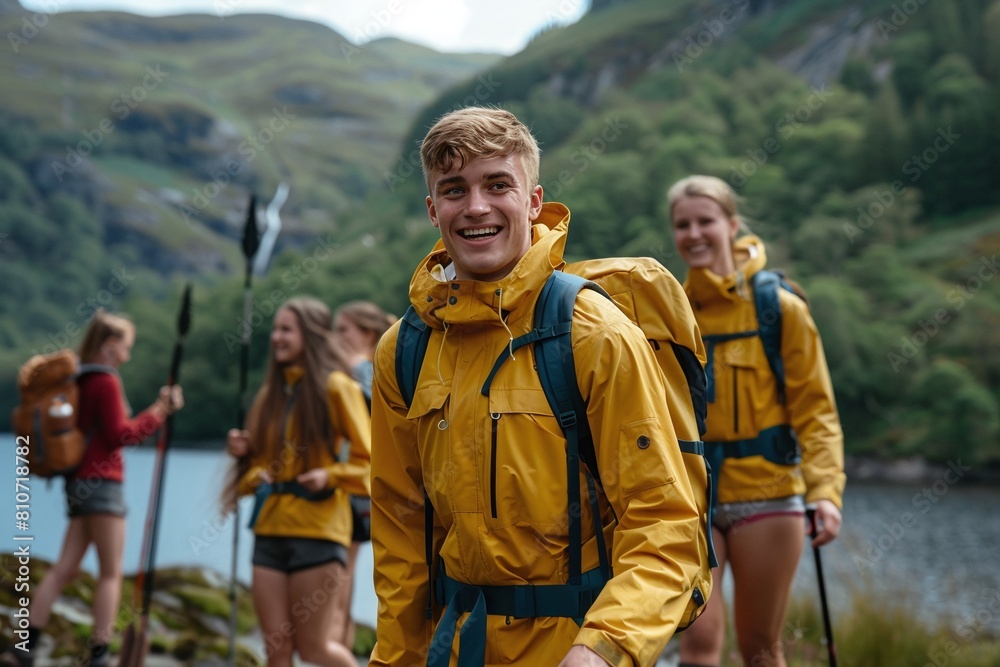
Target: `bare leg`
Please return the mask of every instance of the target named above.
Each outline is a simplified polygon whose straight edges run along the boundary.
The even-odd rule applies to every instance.
[[[83,517],[89,539],[95,544],[99,565],[99,572],[93,604],[94,624],[93,636],[96,641],[103,644],[110,644],[114,633],[115,619],[120,601],[123,571],[122,563],[125,537],[125,518],[108,514],[96,514]]]
[[[360,546],[359,542],[353,542],[348,550],[347,566],[343,576],[333,593],[336,605],[343,610],[343,623],[332,628],[332,639],[351,649],[354,644],[354,625],[351,615],[351,609],[353,594],[354,573]]]
[[[730,564],[735,584],[734,599],[734,622],[744,664],[756,667],[786,667],[781,637],[791,587],[802,551],[804,538],[802,516],[769,517],[738,526],[730,531],[728,544]]]
[[[728,546],[726,542],[727,535],[713,527],[713,537],[718,566],[712,569],[713,589],[705,609],[696,621],[680,634],[680,662],[702,665],[721,665],[725,628],[725,607],[722,588],[722,581],[726,563]]]
[[[295,639],[289,606],[283,602],[289,598],[289,575],[277,570],[254,565],[253,570],[252,591],[255,609],[264,641],[268,667],[292,667]]]
[[[30,606],[31,622],[34,627],[44,628],[49,620],[53,604],[65,586],[79,574],[79,567],[89,545],[89,541],[83,517],[70,518],[58,561],[51,567],[33,593]]]
[[[342,587],[345,569],[341,563],[335,562],[299,571],[290,575],[288,606],[290,607],[295,628],[295,642],[300,658],[305,662],[326,667],[357,667],[353,655],[344,645],[331,639],[331,627],[343,627],[344,609],[337,604],[336,589]]]

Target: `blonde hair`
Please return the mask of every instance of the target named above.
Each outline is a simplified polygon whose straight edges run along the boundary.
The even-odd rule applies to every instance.
[[[94,363],[104,343],[111,338],[123,338],[130,332],[135,334],[135,327],[133,323],[127,316],[119,314],[112,314],[98,307],[92,317],[82,340],[79,352],[79,356],[82,363]]]
[[[373,349],[364,352],[369,357],[374,351],[374,346],[385,332],[397,319],[394,315],[388,314],[377,305],[368,301],[353,301],[344,304],[336,310],[335,318],[342,317],[348,320],[363,331],[372,335]]]
[[[478,107],[468,107],[447,113],[437,121],[422,141],[420,151],[424,176],[426,181],[432,169],[445,173],[454,168],[456,161],[460,169],[472,159],[512,155],[520,156],[523,168],[530,182],[526,185],[531,189],[539,183],[540,150],[536,141],[526,126],[508,111],[496,108]]]
[[[703,196],[711,199],[718,204],[727,217],[739,219],[741,229],[747,231],[743,220],[739,214],[737,206],[738,198],[728,183],[717,177],[705,175],[691,175],[675,183],[667,192],[667,200],[671,216],[675,205],[681,198],[688,196]]]

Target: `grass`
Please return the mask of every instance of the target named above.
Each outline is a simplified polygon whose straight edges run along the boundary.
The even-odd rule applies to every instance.
[[[927,625],[915,612],[921,601],[913,594],[903,591],[889,599],[870,596],[862,586],[853,592],[850,610],[833,616],[832,623],[838,664],[862,667],[1000,667],[1000,638],[986,628],[991,624],[996,627],[1000,610],[970,610],[971,620],[964,624],[953,625],[944,618],[935,625]],[[787,665],[798,667],[824,667],[829,664],[819,602],[810,596],[793,599],[787,612],[782,641]],[[730,618],[721,667],[742,667]]]

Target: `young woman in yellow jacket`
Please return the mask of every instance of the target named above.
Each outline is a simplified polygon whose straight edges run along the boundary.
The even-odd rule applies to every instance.
[[[352,652],[332,638],[331,628],[343,625],[335,594],[343,583],[352,528],[349,494],[370,495],[370,420],[364,396],[331,346],[332,318],[328,307],[313,298],[295,298],[285,302],[276,314],[270,341],[271,354],[265,379],[249,412],[245,430],[232,429],[228,434],[229,451],[241,457],[235,487],[229,489],[228,500],[234,502],[237,495],[256,494],[256,502],[251,520],[255,534],[252,593],[270,667],[291,667],[295,652],[303,662],[324,666],[355,667]],[[351,443],[349,461],[339,462],[335,452],[344,438]]]
[[[713,531],[719,566],[715,572],[718,582],[728,562],[734,578],[734,622],[744,665],[785,667],[781,635],[790,590],[803,546],[805,505],[814,506],[819,528],[811,544],[819,546],[834,540],[840,529],[843,486],[843,439],[829,374],[817,328],[802,297],[778,288],[781,315],[781,353],[785,373],[783,393],[769,364],[758,331],[759,323],[751,285],[753,276],[766,265],[764,246],[756,236],[736,237],[742,225],[733,191],[723,180],[707,176],[690,176],[671,186],[668,195],[673,235],[680,255],[689,268],[684,285],[705,341],[718,337],[707,369],[711,385],[705,444],[721,458]],[[723,595],[712,595],[705,612],[681,637],[681,665],[718,666],[721,659],[725,618]]]

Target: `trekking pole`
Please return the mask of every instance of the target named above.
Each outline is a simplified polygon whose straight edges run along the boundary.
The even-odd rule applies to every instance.
[[[820,552],[820,547],[812,546],[819,588],[822,614],[827,645],[828,659],[830,667],[836,667],[836,650],[833,636],[821,559]],[[818,533],[815,513],[815,509],[807,509],[807,514],[810,525],[810,536],[815,537]]]
[[[137,600],[141,589],[141,612],[138,631],[134,624],[130,625],[123,640],[119,667],[143,667],[147,651],[149,618],[154,579],[155,558],[158,536],[159,520],[167,451],[172,438],[173,414],[168,414],[157,445],[157,454],[145,529],[142,560],[135,582],[135,596]],[[178,336],[174,347],[167,386],[172,387],[177,383],[184,341],[190,326],[191,294],[191,285],[187,284],[184,291],[177,326]]]
[[[251,331],[250,324],[253,303],[252,288],[253,262],[260,245],[260,237],[256,214],[256,197],[251,195],[247,216],[243,232],[242,247],[246,262],[244,286],[243,314],[241,336],[241,355],[239,381],[239,391],[237,397],[236,427],[242,430],[244,419],[244,398],[247,385]],[[231,667],[235,665],[235,640],[237,621],[237,575],[239,540],[241,524],[238,500],[234,507],[234,525],[231,562],[231,573],[229,594],[231,607],[230,611],[228,653],[227,664]]]

